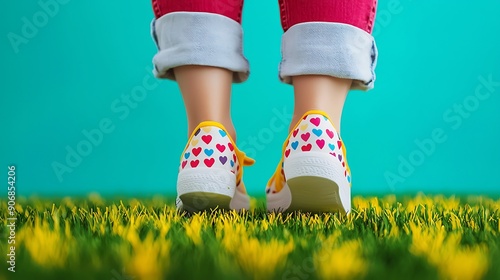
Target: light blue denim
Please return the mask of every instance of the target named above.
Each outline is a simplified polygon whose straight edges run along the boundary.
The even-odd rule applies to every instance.
[[[347,24],[322,22],[310,22],[294,25],[285,32],[282,38],[282,59],[279,66],[279,76],[281,81],[285,83],[291,83],[291,77],[299,75],[325,75],[353,80],[352,89],[368,90],[374,87],[375,75],[375,68],[378,54],[374,39],[372,35],[359,28]],[[242,27],[239,23],[227,17],[218,14],[195,12],[174,12],[153,20],[151,28],[153,37],[158,48],[158,53],[152,58],[155,66],[154,73],[156,77],[176,80],[172,70],[176,66],[189,65],[204,65],[225,68],[234,72],[233,82],[238,83],[246,81],[250,73],[249,64],[243,53]]]
[[[243,82],[249,77],[249,63],[243,54],[242,31],[241,25],[229,18],[218,14],[197,12],[173,12],[165,15],[152,22],[152,35],[158,47],[158,53],[154,56],[153,61],[155,66],[154,73],[156,77],[175,80],[173,69],[174,67],[186,65],[201,65],[219,67],[228,69],[234,72],[234,82]]]

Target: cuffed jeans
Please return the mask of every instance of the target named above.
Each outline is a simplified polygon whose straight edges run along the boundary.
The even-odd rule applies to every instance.
[[[375,69],[377,58],[377,48],[371,34],[376,11],[377,0],[279,0],[282,27],[284,31],[281,48],[282,58],[279,67],[279,78],[286,83],[291,83],[292,76],[305,75],[325,75],[353,80],[352,89],[368,90],[372,88],[375,80]],[[202,65],[224,68],[233,71],[233,82],[238,83],[247,80],[250,72],[249,64],[243,53],[243,31],[241,25],[243,0],[152,0],[155,16],[151,28],[152,34],[159,51],[154,57],[155,74],[158,78],[175,79],[173,68],[185,65]]]

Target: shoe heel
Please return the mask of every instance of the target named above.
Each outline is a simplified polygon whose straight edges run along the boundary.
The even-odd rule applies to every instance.
[[[230,209],[230,203],[236,191],[236,179],[233,173],[224,169],[207,169],[197,168],[193,169],[183,170],[179,172],[177,183],[177,192],[185,210],[191,212],[201,211],[218,208],[219,209]]]
[[[287,211],[299,211],[319,213],[324,212],[339,212],[344,214],[350,211],[350,188],[348,184],[344,183],[345,179],[343,172],[343,168],[335,168],[340,164],[332,156],[322,153],[312,153],[300,154],[291,156],[284,161],[284,168],[286,181],[291,193],[291,204]]]

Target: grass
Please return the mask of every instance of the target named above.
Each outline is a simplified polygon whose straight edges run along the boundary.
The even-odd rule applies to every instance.
[[[33,198],[17,200],[16,249],[16,273],[8,271],[8,264],[4,261],[1,266],[0,279],[113,279],[117,280],[162,279],[399,279],[500,279],[500,201],[485,197],[473,197],[463,198],[420,195],[396,199],[396,196],[353,198],[353,212],[345,218],[334,214],[312,215],[300,213],[286,215],[265,213],[263,200],[253,201],[254,209],[245,213],[213,211],[189,216],[176,213],[172,200],[164,198],[105,200],[96,194],[84,199],[65,198],[56,200]],[[7,202],[0,201],[1,248],[6,260],[8,251]]]

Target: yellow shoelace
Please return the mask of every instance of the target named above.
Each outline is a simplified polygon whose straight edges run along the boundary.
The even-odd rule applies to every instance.
[[[277,192],[279,192],[283,187],[283,182],[285,181],[281,172],[283,159],[281,159],[273,175],[268,182],[267,186],[271,186],[274,181],[276,193]]]
[[[239,172],[237,172],[237,185],[240,185],[241,182],[243,177],[243,170],[245,166],[252,166],[255,162],[255,160],[247,156],[246,155],[245,153],[238,149],[234,143],[233,143],[238,161],[241,167],[240,168]],[[230,141],[233,142],[233,141],[230,137]]]

